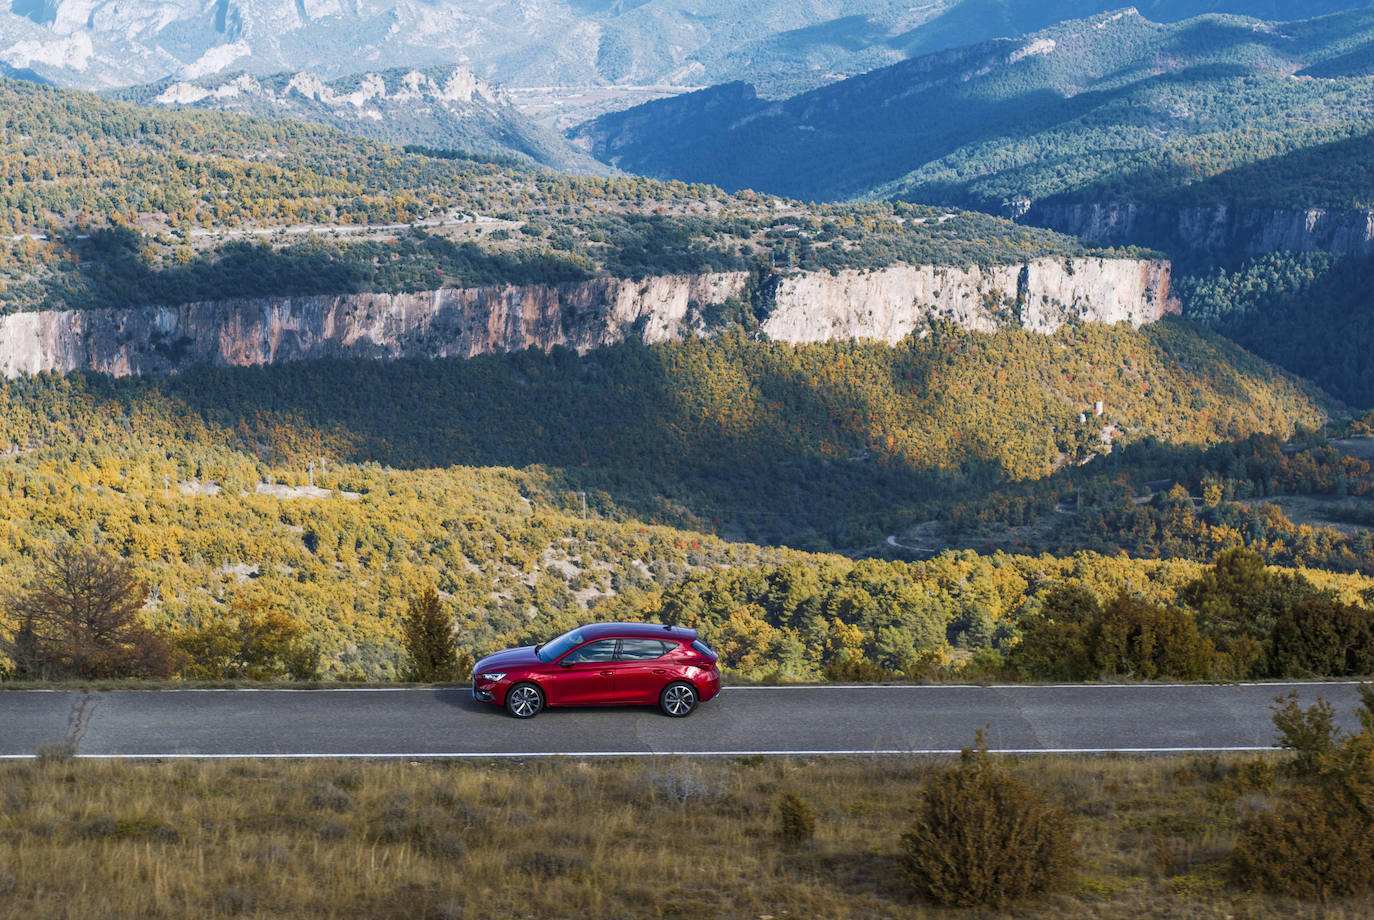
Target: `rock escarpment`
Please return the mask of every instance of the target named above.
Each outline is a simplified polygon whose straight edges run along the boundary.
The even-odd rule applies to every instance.
[[[637,336],[650,343],[710,332],[703,319],[710,305],[748,296],[751,278],[746,272],[630,279],[605,278],[551,285],[497,286],[403,294],[363,294],[213,301],[167,307],[23,313],[0,317],[0,372],[10,377],[41,372],[92,371],[116,375],[172,373],[195,364],[254,365],[323,357],[380,358],[469,356],[561,346],[582,352]],[[895,266],[873,272],[795,273],[774,278],[755,299],[763,333],[773,340],[801,343],[837,339],[875,339],[894,344],[929,319],[945,318],[982,331],[1017,325],[1047,333],[1072,320],[1142,325],[1176,309],[1169,297],[1169,265],[1163,262],[1088,258],[1068,260],[1042,259],[1015,266],[969,267]]]
[[[1318,251],[1362,255],[1374,254],[1374,210],[1233,208],[1225,204],[1184,208],[1158,204],[1114,203],[1081,203],[1060,205],[1033,204],[1020,220],[1080,238],[1095,245],[1118,245],[1132,243],[1210,255],[1229,253],[1262,254],[1281,251]]]

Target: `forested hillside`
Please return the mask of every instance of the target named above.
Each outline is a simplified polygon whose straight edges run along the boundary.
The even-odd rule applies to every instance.
[[[61,538],[102,546],[133,562],[154,588],[155,619],[170,624],[203,620],[232,602],[268,601],[307,626],[331,673],[389,674],[395,663],[399,611],[427,583],[436,583],[462,612],[465,641],[481,649],[500,641],[544,637],[585,617],[587,605],[631,589],[654,591],[703,566],[825,561],[759,543],[809,550],[884,551],[884,536],[1015,480],[1034,481],[1103,450],[1104,430],[1119,443],[1154,435],[1171,443],[1210,442],[1319,419],[1313,395],[1223,342],[1175,321],[1148,327],[1067,327],[1053,337],[1018,331],[985,336],[942,325],[897,347],[849,342],[797,347],[758,343],[736,334],[649,347],[632,343],[578,357],[565,351],[442,361],[313,362],[254,369],[203,369],[168,378],[36,377],[0,386],[0,442],[11,446],[0,466],[3,579],[22,579],[35,552]],[[1190,546],[1177,555],[1206,560],[1210,549]]]
[[[241,296],[427,290],[445,286],[573,280],[599,272],[626,277],[785,265],[795,269],[872,268],[903,261],[918,264],[1017,263],[1036,256],[1082,254],[1090,250],[1071,239],[983,215],[906,205],[804,205],[751,194],[731,196],[714,187],[628,178],[569,177],[420,147],[405,151],[296,120],[270,121],[216,113],[141,108],[86,94],[0,80],[0,179],[0,306],[7,310],[136,306]]]
[[[1284,252],[1245,261],[1234,266],[1206,269],[1180,280],[1179,291],[1192,317],[1232,339],[1254,353],[1312,381],[1354,407],[1374,408],[1374,284],[1371,280],[1374,265],[1369,257]]]
[[[1366,9],[1281,25],[1223,15],[1159,25],[1134,12],[1113,13],[1054,26],[1028,36],[917,58],[776,103],[758,99],[746,89],[726,86],[604,117],[578,131],[596,154],[628,171],[817,199],[888,197],[1014,213],[1044,199],[1172,193],[1218,174],[1306,148],[1368,134],[1374,90],[1368,66],[1374,15]],[[1300,200],[1332,207],[1351,206],[1368,196],[1356,173],[1328,170]],[[1237,182],[1248,200],[1291,207],[1288,185],[1302,181],[1295,169],[1283,183]],[[1355,150],[1334,150],[1322,155],[1354,163]]]
[[[562,348],[459,360],[325,361],[242,369],[196,367],[170,378],[29,377],[0,384],[0,590],[21,584],[45,549],[69,539],[125,559],[150,586],[149,620],[174,630],[272,610],[301,627],[329,676],[395,676],[401,615],[412,598],[434,584],[458,617],[465,649],[537,640],[593,616],[670,616],[691,607],[734,671],[756,677],[955,667],[1002,660],[1051,583],[1071,578],[1102,595],[1130,585],[1150,604],[1171,603],[1220,549],[1245,545],[1270,562],[1346,572],[1310,576],[1353,605],[1374,566],[1374,544],[1354,534],[1296,523],[1267,500],[1328,494],[1357,502],[1340,513],[1360,520],[1370,471],[1317,444],[1288,443],[1290,432],[1316,431],[1332,408],[1326,395],[1184,320],[1136,328],[1071,322],[1049,336],[1016,329],[985,335],[933,319],[897,345],[844,341],[798,346],[760,340],[758,316],[779,273],[894,264],[992,265],[1089,252],[1080,242],[988,216],[905,203],[815,205],[677,181],[559,176],[440,150],[394,148],[318,126],[203,112],[150,110],[69,91],[4,82],[0,204],[10,258],[0,261],[0,296],[6,311],[166,304],[226,296],[430,290],[434,287],[735,270],[749,275],[744,298],[695,308],[711,314],[711,337],[648,345],[638,338],[582,356]],[[1107,553],[1063,558],[961,554],[909,561],[945,547]],[[826,620],[803,622],[770,595],[797,584]]]

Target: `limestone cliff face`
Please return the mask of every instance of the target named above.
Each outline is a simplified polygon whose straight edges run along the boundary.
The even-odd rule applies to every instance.
[[[171,307],[23,313],[0,317],[0,372],[9,377],[46,371],[88,370],[115,375],[170,373],[198,363],[243,366],[322,357],[398,358],[463,356],[563,346],[582,352],[638,335],[651,344],[703,331],[701,308],[743,295],[749,277],[744,272],[629,280],[608,278],[554,285],[498,286],[404,294],[363,294],[213,301]],[[1129,260],[1081,259],[1066,261],[1043,259],[1016,266],[959,268],[896,266],[875,272],[798,273],[778,278],[763,331],[774,340],[795,342],[866,338],[896,343],[928,318],[943,317],[983,331],[1014,325],[1048,333],[1070,319],[1141,325],[1175,309],[1169,298],[1169,264]]]
[[[1133,243],[1170,248],[1181,247],[1199,253],[1239,252],[1257,254],[1281,251],[1320,251],[1364,255],[1374,253],[1374,211],[1321,209],[1291,210],[1269,209],[1235,209],[1222,204],[1205,207],[1180,208],[1148,204],[1120,203],[1098,203],[1066,205],[1033,205],[1025,214],[1022,221],[1072,235],[1099,246]]]
[[[981,267],[895,266],[877,272],[805,273],[783,278],[778,287],[776,307],[762,327],[773,340],[795,342],[868,338],[895,344],[928,318],[944,318],[983,332],[1014,325],[1048,334],[1069,320],[1142,325],[1178,309],[1169,297],[1169,265],[1162,262],[1089,258],[1072,260],[1038,259],[1021,265]]]

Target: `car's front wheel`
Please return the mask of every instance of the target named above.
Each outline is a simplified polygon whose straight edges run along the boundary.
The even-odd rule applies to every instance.
[[[543,693],[538,687],[530,683],[520,683],[511,688],[506,695],[505,706],[509,714],[517,718],[524,719],[532,718],[542,710],[545,702]]]
[[[690,714],[696,708],[698,701],[698,693],[691,684],[684,682],[675,682],[667,686],[662,692],[660,699],[660,708],[667,715],[671,717],[684,717]]]

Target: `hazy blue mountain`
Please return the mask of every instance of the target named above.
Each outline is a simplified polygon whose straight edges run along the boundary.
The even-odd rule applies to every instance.
[[[548,0],[160,0],[15,0],[0,9],[0,63],[72,86],[104,88],[243,71],[257,75],[309,69],[327,80],[353,72],[462,63],[482,78],[513,87],[671,84],[675,86],[706,86],[740,79],[756,84],[766,96],[780,97],[927,52],[1025,33],[1115,8],[1121,0],[930,0],[916,5],[907,0]],[[1148,17],[1163,22],[1216,11],[1287,20],[1366,5],[1369,0],[1142,0],[1138,8]]]
[[[605,116],[579,128],[574,138],[596,155],[630,172],[716,183],[730,189],[750,188],[807,199],[893,197],[1018,213],[1038,201],[1093,189],[1095,194],[1127,195],[1142,187],[1171,190],[1243,165],[1374,128],[1374,10],[1363,9],[1298,22],[1270,23],[1243,17],[1210,15],[1168,24],[1153,23],[1131,9],[1068,22],[1019,39],[997,40],[923,56],[780,101],[760,99],[748,85],[735,83]]]

